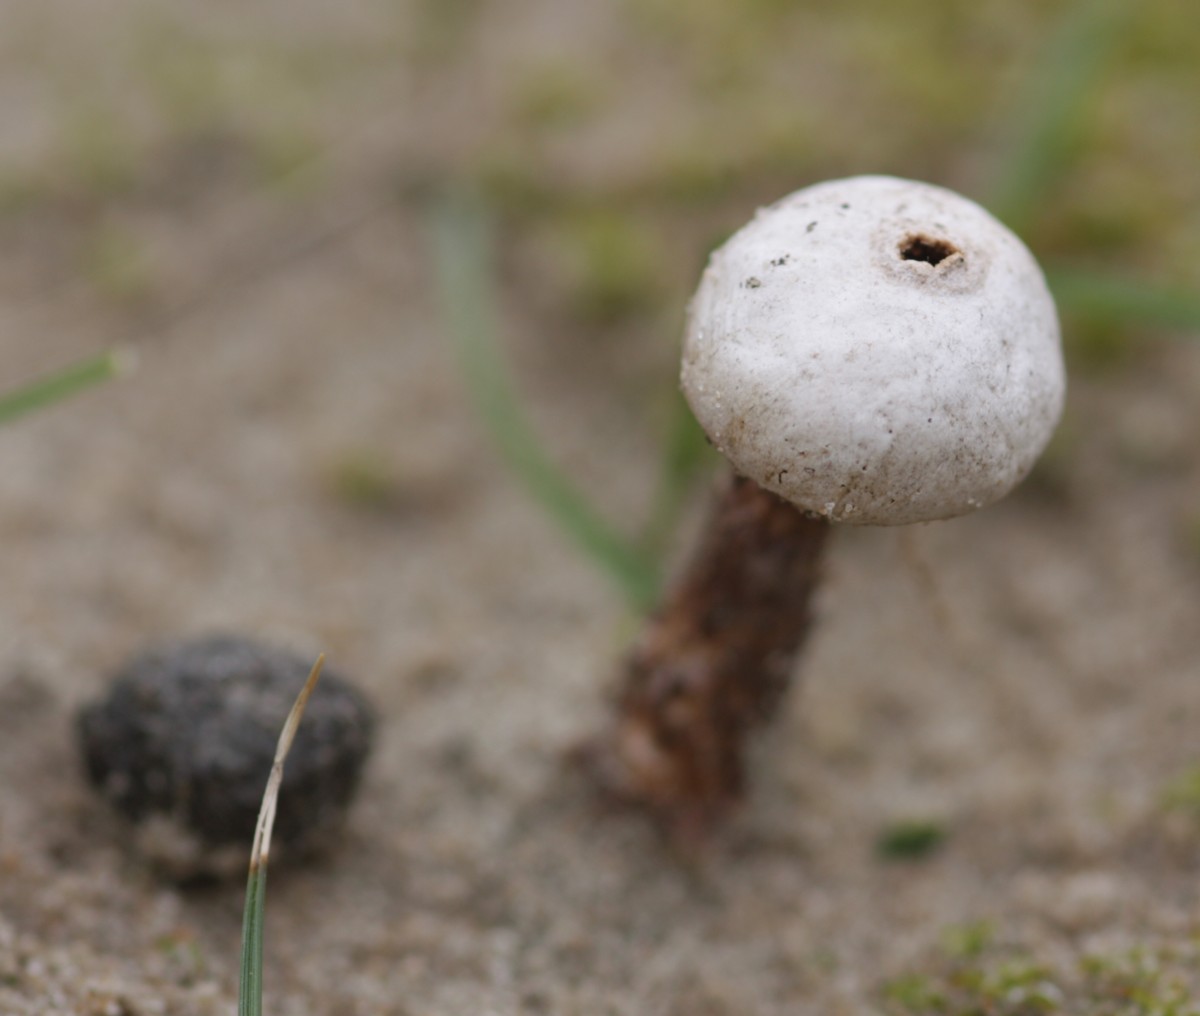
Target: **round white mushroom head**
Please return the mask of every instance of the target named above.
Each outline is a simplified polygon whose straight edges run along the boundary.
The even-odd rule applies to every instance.
[[[1023,478],[1046,445],[1061,413],[1065,384],[1057,313],[1038,265],[1018,238],[977,204],[940,187],[888,177],[864,176],[809,186],[766,208],[713,254],[691,306],[683,353],[682,384],[691,408],[710,438],[738,472],[808,511],[848,524],[901,524],[957,516],[998,500]]]

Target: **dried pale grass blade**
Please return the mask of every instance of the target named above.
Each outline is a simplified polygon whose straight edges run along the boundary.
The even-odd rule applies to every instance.
[[[285,760],[293,741],[308,700],[318,681],[325,659],[322,653],[316,661],[286,720],[281,732],[259,815],[252,848],[244,914],[239,1007],[239,1016],[262,1016],[262,964],[266,874],[271,836]]]

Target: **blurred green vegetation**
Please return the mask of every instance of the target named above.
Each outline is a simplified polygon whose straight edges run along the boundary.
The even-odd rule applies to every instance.
[[[590,498],[557,472],[554,456],[527,425],[512,426],[516,383],[488,392],[483,414],[500,445],[529,441],[523,483],[538,475],[543,503],[587,511],[588,521],[555,515],[562,526],[614,554],[625,563],[601,562],[611,573],[657,575],[683,505],[706,460],[702,442],[677,399],[666,412],[652,390],[669,388],[683,309],[708,251],[747,218],[749,209],[818,179],[882,171],[949,185],[991,208],[1019,232],[1043,263],[1062,310],[1071,370],[1117,378],[1157,343],[1200,332],[1200,24],[1189,0],[999,0],[904,7],[880,0],[824,5],[812,1],[620,0],[549,18],[536,4],[509,10],[494,0],[407,0],[355,18],[327,12],[310,20],[260,11],[125,6],[104,44],[55,60],[56,25],[48,10],[17,21],[8,47],[48,80],[50,122],[41,154],[0,164],[0,232],[48,216],[99,297],[134,315],[145,310],[147,292],[170,305],[138,240],[141,218],[107,213],[181,208],[198,196],[286,202],[301,215],[344,200],[347,186],[367,205],[385,198],[424,208],[434,191],[463,188],[480,197],[482,257],[493,243],[523,268],[505,279],[518,299],[536,300],[540,330],[600,350],[637,349],[645,383],[631,389],[629,376],[602,379],[657,435],[664,459],[648,519],[602,525]],[[499,327],[474,353],[501,368]],[[391,135],[397,143],[354,148],[355,137]],[[356,159],[378,165],[346,177]],[[578,496],[546,498],[549,484]]]
[[[926,857],[940,848],[946,840],[947,829],[944,823],[936,820],[920,818],[896,820],[880,830],[876,838],[876,853],[882,858],[888,860],[914,860]]]
[[[1193,121],[1159,182],[1147,180],[1135,121],[1114,118],[1112,107],[1158,77],[1186,77],[1200,87],[1200,75],[1162,25],[1185,29],[1184,10],[1169,0],[1075,0],[1047,14],[1011,5],[1013,25],[1001,25],[992,6],[906,10],[903,24],[881,4],[858,2],[849,17],[831,16],[842,56],[885,79],[905,108],[898,118],[913,135],[880,148],[866,135],[856,144],[846,123],[832,134],[823,113],[810,104],[772,101],[769,90],[797,83],[778,67],[794,49],[811,8],[784,0],[760,0],[744,5],[627,0],[628,13],[654,46],[670,46],[705,114],[649,151],[639,171],[609,179],[585,175],[583,182],[556,174],[539,141],[542,128],[578,125],[605,108],[582,71],[546,76],[518,105],[528,145],[509,139],[479,162],[475,182],[507,235],[532,232],[563,252],[553,288],[570,295],[565,313],[601,332],[640,320],[662,323],[664,301],[680,307],[695,273],[676,270],[662,237],[684,233],[691,222],[690,242],[712,246],[729,224],[725,211],[784,193],[815,175],[880,169],[956,185],[976,197],[1023,235],[1042,259],[1066,325],[1066,352],[1073,369],[1105,370],[1128,363],[1140,338],[1153,333],[1200,333],[1199,269],[1163,271],[1163,253],[1191,243],[1178,224],[1200,214],[1192,173],[1200,143]],[[609,538],[587,548],[610,573],[624,572],[640,554],[644,572],[661,574],[665,533],[672,532],[690,483],[700,470],[702,441],[682,406],[663,440],[664,462],[649,540],[605,526]],[[979,70],[970,64],[989,47],[986,31],[1012,27],[1037,35],[1001,109],[981,108]],[[936,845],[941,833],[924,827],[881,834],[880,850],[889,857],[920,853]],[[581,495],[568,500],[539,498],[563,529],[579,534],[578,508],[597,526],[596,507]],[[988,167],[973,190],[960,181],[958,145],[994,148]],[[493,392],[484,414],[493,432],[503,432],[518,406]],[[543,478],[569,487],[546,450],[537,448]],[[646,586],[622,583],[632,606],[642,607]],[[492,333],[480,355],[499,360]],[[1191,113],[1200,113],[1194,87]],[[624,565],[603,557],[616,552]]]
[[[86,241],[83,256],[82,273],[100,293],[116,303],[135,304],[147,297],[153,288],[154,280],[151,260],[134,232],[111,223],[100,223]]]
[[[1161,796],[1161,805],[1166,810],[1183,814],[1194,820],[1200,820],[1200,762],[1188,768],[1171,780],[1163,790]]]
[[[1065,962],[1059,949],[1047,945],[1044,957],[1037,949],[1000,940],[991,921],[946,930],[942,947],[910,971],[887,981],[880,990],[884,1011],[895,1016],[933,1016],[955,1014],[986,1016],[1064,1016],[1086,1013],[1090,1016],[1198,1016],[1200,1008],[1193,1000],[1200,975],[1200,956],[1195,939],[1160,946],[1139,945],[1121,950],[1087,953],[1076,961]]]
[[[134,361],[129,351],[116,350],[78,361],[65,367],[36,378],[0,395],[0,424],[7,423],[35,410],[46,407],[97,383],[113,378],[132,369]]]

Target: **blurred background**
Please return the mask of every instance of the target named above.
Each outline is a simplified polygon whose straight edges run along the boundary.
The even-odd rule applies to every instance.
[[[1119,372],[1166,341],[1200,330],[1200,19],[1186,0],[938,3],[914,7],[862,0],[832,6],[786,0],[574,3],[431,0],[168,5],[125,0],[112,4],[7,2],[0,11],[0,328],[7,384],[82,353],[131,342],[149,356],[183,330],[251,301],[262,313],[254,334],[294,327],[271,309],[303,288],[315,259],[326,265],[322,288],[342,287],[358,309],[311,308],[352,358],[371,305],[397,316],[397,342],[413,341],[405,315],[438,314],[428,214],[446,193],[471,191],[495,226],[493,270],[517,354],[598,385],[643,421],[647,440],[670,446],[676,425],[670,392],[683,308],[708,251],[762,204],[813,181],[864,172],[892,173],[948,185],[983,203],[1020,233],[1046,267],[1062,308],[1073,374]],[[298,328],[278,371],[299,370],[307,339]],[[370,449],[345,468],[370,486]],[[1068,419],[1064,442],[1096,421]]]
[[[352,245],[353,222],[424,204],[439,186],[473,184],[502,217],[513,289],[547,315],[546,330],[562,336],[567,319],[581,344],[615,332],[669,332],[708,248],[759,204],[808,182],[861,172],[891,172],[952,186],[983,202],[1019,231],[1052,270],[1109,271],[1121,280],[1195,292],[1197,255],[1200,20],[1184,0],[931,4],[911,9],[861,0],[835,6],[766,0],[741,4],[628,0],[603,4],[416,0],[344,3],[161,4],[127,2],[110,5],[7,3],[1,12],[0,197],[6,342],[20,332],[14,317],[73,301],[115,335],[150,334],[197,299],[223,300],[311,242]],[[1066,311],[1090,319],[1081,356],[1100,352],[1096,304],[1123,294],[1074,275],[1062,286]]]
[[[1,1009],[44,1014],[39,969],[83,1013],[85,986],[125,978],[130,1011],[217,1012],[233,995],[240,892],[183,893],[152,878],[76,775],[73,712],[133,650],[168,635],[235,630],[315,653],[360,681],[381,708],[379,747],[342,855],[274,884],[266,984],[294,1013],[525,1012],[712,1014],[923,1012],[920,994],[887,995],[922,950],[941,950],[946,926],[990,920],[1003,947],[1020,936],[1039,964],[1075,961],[1106,932],[1169,950],[1195,935],[1200,628],[1200,17],[1194,0],[841,0],[172,0],[0,1],[0,397],[47,373],[118,347],[138,353],[138,370],[0,430],[0,875],[1,956],[10,921],[39,963],[3,966]],[[559,760],[596,726],[631,627],[697,519],[705,454],[675,392],[683,312],[709,251],[764,203],[824,178],[886,172],[947,185],[984,204],[1022,235],[1045,268],[1062,313],[1072,387],[1063,426],[1031,479],[995,510],[900,536],[891,531],[839,533],[801,688],[756,771],[756,795],[705,871],[685,870],[643,826],[601,818]],[[1200,963],[1191,949],[1181,974],[1200,996]],[[1094,1011],[1074,966],[1075,1010]],[[974,997],[962,1011],[1017,1011]]]

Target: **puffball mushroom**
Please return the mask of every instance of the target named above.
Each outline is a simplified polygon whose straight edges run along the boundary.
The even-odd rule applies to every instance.
[[[1061,413],[1065,382],[1056,309],[1036,261],[1018,238],[980,206],[941,187],[883,176],[862,176],[807,187],[762,210],[712,256],[691,305],[683,350],[682,387],[697,420],[733,467],[695,556],[631,653],[613,730],[592,754],[604,785],[624,798],[648,806],[680,829],[708,826],[742,796],[746,734],[776,710],[811,622],[810,604],[830,523],[895,525],[949,518],[971,512],[1002,497],[1026,475],[1048,441]]]

